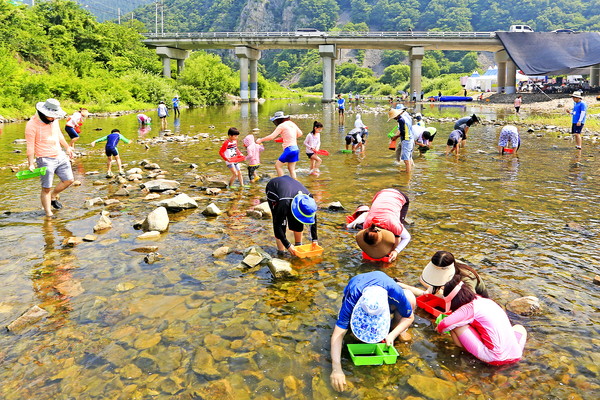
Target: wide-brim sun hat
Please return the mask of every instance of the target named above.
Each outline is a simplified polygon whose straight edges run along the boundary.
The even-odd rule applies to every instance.
[[[38,102],[36,105],[36,110],[47,117],[52,118],[61,118],[65,117],[66,113],[60,106],[60,104],[58,100],[50,98],[43,102]]]
[[[426,266],[423,271],[420,280],[425,284],[429,286],[439,287],[443,286],[449,282],[455,275],[456,271],[454,263],[444,267],[437,266],[430,261]]]
[[[394,119],[404,112],[405,108],[401,108],[403,109],[392,109],[388,111],[388,122],[393,119]]]
[[[284,115],[286,114],[282,111],[278,111],[269,119],[272,121],[276,121],[274,120],[289,118],[289,115]]]
[[[297,220],[303,224],[308,225],[314,224],[316,219],[317,204],[313,198],[308,195],[302,193],[298,193],[293,199],[291,205],[291,210],[293,215]]]
[[[571,94],[571,97],[576,97],[581,99],[583,98],[582,93],[581,91],[576,91]]]
[[[370,257],[374,259],[379,259],[389,255],[395,246],[395,237],[393,233],[384,229],[376,228],[377,238],[373,244],[369,244],[365,242],[365,236],[370,229],[364,229],[357,233],[355,237],[358,246]]]
[[[369,286],[363,290],[362,294],[355,306],[353,310],[350,322],[351,329],[356,338],[365,343],[378,343],[385,339],[389,332],[391,323],[389,303],[387,290],[379,286]]]

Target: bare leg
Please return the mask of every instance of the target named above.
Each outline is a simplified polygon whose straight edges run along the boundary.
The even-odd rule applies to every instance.
[[[408,159],[410,160],[404,160],[406,167],[406,173],[410,175],[412,171],[412,160]]]
[[[67,188],[73,183],[73,180],[64,180],[66,181],[62,181],[52,190],[51,194],[51,198],[52,200],[57,199],[60,193]]]
[[[582,141],[581,134],[574,134],[575,138],[576,145],[578,149],[580,149],[582,145]]]
[[[115,156],[115,157],[119,172],[120,173],[122,174],[123,172],[121,160],[119,155]]]
[[[54,215],[51,209],[51,195],[52,189],[50,188],[42,188],[40,198],[42,206],[45,212],[46,216],[50,217]]]
[[[108,156],[107,159],[107,175],[109,175],[113,172],[111,172],[112,166],[112,156]]]
[[[295,170],[296,162],[288,162],[288,170],[292,178],[297,179]]]
[[[79,139],[79,137],[74,137],[76,138],[72,138],[70,145],[71,148],[74,148],[75,146],[76,141],[80,140]]]
[[[322,162],[322,158],[321,160],[319,156],[313,155],[311,158],[311,162],[313,162],[314,168],[317,172],[319,172],[319,168]]]
[[[275,168],[277,172],[278,176],[282,176],[284,175],[283,168],[283,163],[278,160],[276,160],[275,164]]]
[[[245,185],[244,184],[243,173],[242,175],[241,171],[237,171],[237,177],[241,186]]]
[[[229,167],[230,170],[232,175],[231,176],[229,182],[229,187],[231,187],[235,181],[235,180],[237,177],[237,172],[235,168],[235,167],[231,166],[233,167]]]
[[[295,243],[302,243],[302,232],[299,232],[293,231]]]
[[[276,238],[276,243],[277,249],[281,251],[285,251],[286,249],[282,243],[281,240],[280,240]]]
[[[450,331],[451,336],[454,342],[458,347],[463,348],[465,348],[464,347],[461,342],[460,343],[459,336],[467,329],[469,329],[470,325],[466,325],[453,329],[455,330]]]

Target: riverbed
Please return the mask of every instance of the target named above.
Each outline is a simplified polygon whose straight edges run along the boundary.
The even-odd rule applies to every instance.
[[[77,147],[85,155],[74,160],[73,170],[81,186],[68,188],[60,198],[65,207],[51,219],[45,219],[39,205],[39,180],[17,180],[9,168],[0,169],[0,279],[0,324],[3,328],[35,304],[49,312],[48,316],[20,333],[0,332],[0,399],[324,399],[331,398],[379,399],[406,398],[527,399],[597,399],[600,394],[599,286],[592,283],[600,268],[600,145],[585,141],[583,152],[577,152],[572,141],[544,132],[522,133],[522,146],[518,155],[497,155],[498,126],[474,126],[459,158],[443,155],[451,123],[432,122],[438,130],[434,149],[423,155],[415,154],[415,170],[411,178],[395,163],[385,137],[394,124],[386,122],[385,104],[369,103],[348,108],[345,125],[340,127],[334,107],[317,102],[291,103],[284,101],[184,110],[177,121],[170,117],[168,128],[176,135],[198,136],[194,141],[155,143],[148,139],[161,136],[157,124],[139,131],[135,114],[111,118],[89,118]],[[447,250],[479,270],[493,299],[503,306],[519,296],[538,296],[542,310],[528,317],[509,313],[510,321],[524,325],[529,334],[522,361],[504,367],[489,367],[453,345],[449,337],[435,333],[432,317],[417,309],[412,341],[395,343],[400,355],[396,365],[354,366],[346,350],[341,357],[350,387],[345,394],[334,393],[329,384],[330,365],[329,340],[347,281],[356,274],[378,270],[416,285],[422,269],[436,250]],[[318,177],[308,175],[308,161],[302,150],[297,177],[314,195],[320,206],[339,200],[347,211],[319,210],[319,239],[326,252],[318,259],[291,259],[297,278],[275,280],[266,267],[246,268],[241,264],[243,250],[254,244],[275,255],[271,221],[248,218],[245,211],[264,200],[264,188],[282,146],[267,141],[258,172],[264,177],[246,189],[227,189],[215,195],[206,195],[201,178],[227,178],[229,173],[217,153],[229,127],[238,126],[243,135],[258,127],[263,137],[274,129],[268,117],[281,108],[307,133],[315,119],[323,122],[322,148],[328,150]],[[137,167],[143,159],[158,164],[167,177],[181,182],[178,192],[199,198],[199,208],[170,214],[170,228],[156,240],[142,242],[133,226],[157,206],[134,184],[125,198],[113,195],[121,187],[105,177],[105,158],[102,144],[92,148],[87,144],[116,128],[133,143],[118,145],[126,169]],[[392,266],[364,262],[351,232],[344,229],[345,216],[387,186],[397,188],[410,196],[411,242]],[[12,143],[23,136],[25,123],[5,124],[0,135],[0,167],[25,163],[25,145]],[[353,127],[355,111],[360,111],[370,132],[365,154],[341,154],[345,134]],[[474,112],[489,119],[501,118],[497,110],[477,106],[443,107],[425,105],[424,116],[457,118]],[[91,234],[102,210],[109,210],[113,228],[97,234],[96,240],[69,247],[62,242],[70,237]],[[84,201],[96,197],[119,199],[115,205],[83,208]],[[201,212],[212,201],[225,213],[217,217],[205,217]],[[149,265],[143,258],[153,245],[163,258]],[[226,245],[233,250],[224,258],[212,257],[213,250]],[[148,141],[148,149],[136,140]]]

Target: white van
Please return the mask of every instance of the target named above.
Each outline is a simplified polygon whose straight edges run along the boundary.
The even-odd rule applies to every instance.
[[[534,32],[532,28],[530,26],[526,25],[511,25],[509,29],[510,32]]]

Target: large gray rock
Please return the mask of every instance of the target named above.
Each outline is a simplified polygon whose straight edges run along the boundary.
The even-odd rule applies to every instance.
[[[207,216],[217,216],[221,214],[222,212],[214,203],[210,203],[201,213]]]
[[[269,254],[264,251],[260,246],[252,246],[246,249],[245,249],[243,254],[244,258],[242,262],[249,267],[255,267],[256,265],[268,263],[272,258]]]
[[[230,247],[226,246],[222,246],[213,251],[212,256],[216,258],[220,258],[224,257],[231,252]]]
[[[268,266],[272,274],[276,278],[284,278],[293,277],[298,274],[293,270],[289,261],[273,258],[268,262]]]
[[[160,192],[168,190],[176,190],[180,186],[179,182],[173,180],[159,179],[148,181],[140,185],[145,188],[151,192]]]
[[[541,306],[538,298],[534,296],[527,296],[519,298],[513,300],[507,304],[507,309],[512,312],[518,314],[525,316],[535,314],[541,310]]]
[[[102,211],[99,219],[93,229],[95,233],[96,232],[111,228],[112,226],[112,222],[109,216],[109,212],[107,211]]]
[[[160,169],[160,166],[156,163],[149,163],[144,165],[144,168],[150,170],[155,170]]]
[[[132,168],[126,171],[126,174],[129,175],[136,174],[140,174],[140,176],[143,172],[144,171],[140,168],[136,167],[134,168]]]
[[[264,219],[271,219],[272,217],[272,212],[267,202],[263,202],[258,205],[253,207],[254,210],[259,211],[261,212],[263,220]]]
[[[327,209],[331,211],[341,211],[345,210],[341,202],[337,201],[330,203],[327,205]]]
[[[142,224],[142,230],[146,232],[153,231],[163,232],[167,230],[169,223],[169,219],[167,211],[165,207],[159,207],[148,214],[148,215]]]
[[[158,205],[166,208],[170,210],[179,210],[186,209],[197,208],[198,206],[197,202],[186,194],[182,193],[173,198],[164,200],[159,202]]]
[[[143,176],[140,174],[131,174],[126,178],[130,181],[138,181],[143,179]]]
[[[47,311],[36,305],[28,310],[23,314],[7,326],[7,330],[14,332],[18,332],[33,324],[37,322],[49,314]]]

